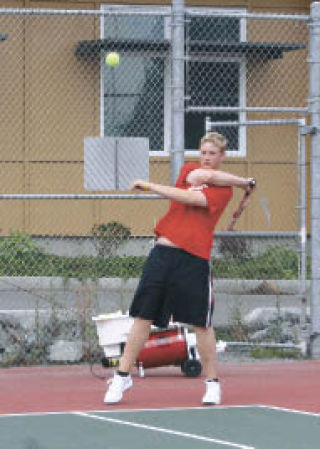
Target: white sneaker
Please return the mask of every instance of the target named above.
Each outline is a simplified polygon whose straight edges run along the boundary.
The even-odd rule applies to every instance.
[[[104,397],[104,403],[111,404],[117,403],[121,401],[124,392],[132,387],[132,379],[130,375],[126,376],[120,376],[119,374],[115,373],[113,378],[108,380],[107,383],[109,386]]]
[[[205,381],[206,389],[205,395],[203,396],[202,400],[202,404],[205,405],[217,405],[221,404],[221,390],[220,383],[215,381]]]

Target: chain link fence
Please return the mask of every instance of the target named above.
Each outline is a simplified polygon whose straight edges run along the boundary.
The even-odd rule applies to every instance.
[[[213,266],[215,275],[216,327],[221,338],[248,342],[267,341],[296,344],[308,327],[306,221],[306,143],[301,137],[308,104],[308,16],[247,15],[242,11],[227,12],[207,9],[186,8],[183,23],[184,37],[182,58],[172,57],[175,22],[170,7],[107,7],[100,11],[0,10],[0,99],[3,112],[0,124],[1,215],[0,264],[0,360],[3,365],[90,361],[100,353],[92,315],[117,311],[127,311],[146,257],[153,243],[152,229],[155,223],[167,210],[168,203],[152,194],[134,195],[128,191],[132,180],[144,176],[155,182],[168,185],[176,168],[172,166],[174,136],[180,131],[172,126],[176,112],[172,90],[182,87],[173,75],[175,64],[183,64],[184,72],[182,82],[184,101],[184,160],[197,160],[198,141],[206,131],[214,129],[226,135],[229,141],[225,170],[244,176],[256,176],[259,187],[251,205],[241,218],[236,232],[222,232],[242,193],[238,191],[219,226],[213,250]],[[121,56],[119,65],[107,65],[105,58],[111,51]]]

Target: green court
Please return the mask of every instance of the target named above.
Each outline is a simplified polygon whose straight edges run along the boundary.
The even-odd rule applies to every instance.
[[[227,448],[250,449],[318,449],[320,438],[320,414],[263,406],[238,406],[232,407],[178,409],[111,411],[25,414],[15,415],[1,415],[0,420],[0,449],[123,449],[127,448],[136,449],[146,448],[161,449],[165,448],[202,449],[209,448],[216,449]]]

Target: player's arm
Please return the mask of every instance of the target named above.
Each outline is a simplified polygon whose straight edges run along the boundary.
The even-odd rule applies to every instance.
[[[245,191],[250,185],[252,178],[246,178],[234,175],[230,173],[218,170],[212,169],[208,169],[200,168],[192,171],[188,174],[186,179],[188,183],[194,186],[198,186],[204,184],[212,184],[218,186],[229,186],[243,188]]]
[[[207,200],[205,195],[201,191],[191,190],[187,190],[175,187],[163,185],[141,180],[135,180],[132,184],[131,189],[134,190],[134,189],[146,191],[151,191],[160,195],[170,200],[179,202],[185,204],[202,207],[207,207]]]

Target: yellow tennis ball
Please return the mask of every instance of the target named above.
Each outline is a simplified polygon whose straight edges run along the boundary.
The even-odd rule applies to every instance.
[[[120,61],[120,57],[118,53],[116,52],[111,52],[106,55],[105,60],[106,64],[111,67],[114,67],[118,65]]]

